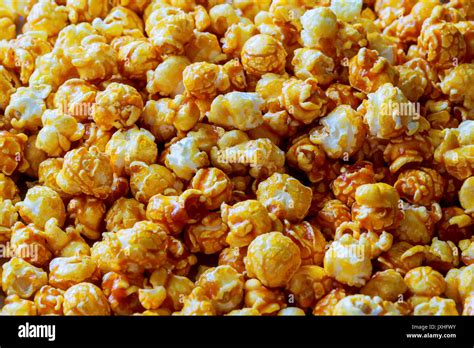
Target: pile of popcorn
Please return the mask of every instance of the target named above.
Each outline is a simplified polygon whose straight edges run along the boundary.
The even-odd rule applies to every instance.
[[[0,253],[1,272],[0,315],[474,315],[474,1],[468,0],[0,0]]]

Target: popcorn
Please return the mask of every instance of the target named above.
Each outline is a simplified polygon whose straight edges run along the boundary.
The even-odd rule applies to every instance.
[[[234,128],[246,131],[258,127],[263,123],[262,112],[261,112],[263,101],[256,93],[231,92],[224,95],[217,96],[212,103],[208,117],[209,121],[219,126],[227,128]]]
[[[45,152],[50,156],[61,156],[71,149],[71,143],[80,139],[84,135],[85,129],[83,125],[77,122],[75,118],[71,116],[63,114],[61,111],[56,109],[57,110],[46,110],[41,117],[43,128],[38,132],[38,136],[36,140],[36,146]]]
[[[347,159],[360,149],[365,138],[365,128],[363,124],[362,116],[350,107],[342,105],[333,110],[332,112],[320,120],[322,127],[314,130],[310,135],[310,141],[321,146],[330,158],[340,158],[345,156]]]
[[[265,285],[269,287],[280,287],[286,285],[299,267],[301,263],[300,251],[296,244],[289,238],[278,232],[269,232],[261,235],[257,237],[250,243],[245,261],[246,269],[249,277],[255,277]]]
[[[242,48],[241,59],[246,72],[251,75],[255,75],[259,76],[268,73],[274,73],[278,74],[284,72],[287,54],[282,44],[277,40],[271,36],[264,34],[260,34],[250,37],[245,43]]]
[[[46,186],[36,186],[30,189],[29,189],[24,200],[16,205],[23,220],[28,223],[34,223],[38,228],[43,228],[45,223],[51,218],[56,218],[60,226],[63,226],[66,216],[65,207],[58,193]]]
[[[7,258],[0,273],[3,299],[0,304],[1,315],[243,315],[248,316],[361,315],[471,315],[474,311],[473,175],[474,171],[474,95],[472,91],[474,46],[474,8],[468,0],[331,0],[198,0],[26,0],[4,0],[0,8],[0,249]]]

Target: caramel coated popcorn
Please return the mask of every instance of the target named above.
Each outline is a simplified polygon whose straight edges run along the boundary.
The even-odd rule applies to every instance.
[[[82,0],[5,0],[0,6],[0,238],[1,264],[0,315],[207,315],[270,316],[343,315],[474,315],[474,7],[469,0]]]

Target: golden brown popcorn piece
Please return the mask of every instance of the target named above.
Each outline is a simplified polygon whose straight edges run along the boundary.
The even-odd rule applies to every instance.
[[[407,288],[402,275],[398,272],[392,269],[375,273],[367,283],[361,289],[361,294],[367,295],[372,297],[379,296],[384,300],[394,302],[398,300],[400,295],[402,295],[406,292]]]
[[[349,207],[342,202],[338,200],[334,199],[330,199],[323,203],[316,215],[314,221],[318,227],[320,227],[325,236],[329,237],[330,239],[334,238],[337,229],[342,223],[351,221],[351,212]]]
[[[129,42],[120,43],[120,42],[114,43],[114,47],[117,51],[118,65],[119,70],[123,76],[132,79],[142,80],[146,78],[147,71],[156,69],[161,60],[155,46],[148,40],[144,38],[136,38]]]
[[[14,203],[16,203],[21,200],[19,194],[20,192],[17,186],[13,180],[8,176],[2,173],[0,173],[0,197],[6,200],[10,200]]]
[[[15,255],[17,255],[34,266],[43,267],[48,264],[52,257],[52,253],[47,242],[41,230],[37,229],[33,224],[25,225],[21,222],[16,222],[11,230],[11,234],[10,245],[13,250],[15,250]]]
[[[223,220],[229,227],[229,232],[225,241],[232,247],[244,247],[249,245],[257,236],[271,231],[272,223],[270,216],[264,206],[258,200],[246,200],[230,206],[225,204],[221,208],[221,212]]]
[[[24,151],[25,147],[28,137],[22,133],[18,134],[14,134],[6,131],[0,131],[0,146],[2,149],[0,156],[0,170],[6,175],[11,175],[15,170],[24,171],[29,167],[29,165],[24,158]]]
[[[55,157],[63,155],[70,150],[72,143],[80,139],[84,135],[85,129],[81,123],[78,123],[74,117],[64,114],[59,110],[48,110],[43,113],[41,119],[43,127],[39,132],[36,142],[36,146],[45,152],[50,156]]]
[[[24,84],[27,84],[31,75],[35,69],[36,66],[35,61],[38,57],[52,51],[52,46],[48,41],[48,36],[46,32],[36,31],[20,34],[14,39],[5,43],[5,46],[0,49],[5,50],[4,54],[0,54],[0,61],[7,68],[18,72],[20,81]]]
[[[337,288],[330,291],[330,292],[317,302],[313,310],[312,314],[316,316],[322,316],[333,315],[335,305],[347,295],[344,289]]]
[[[242,248],[234,247],[229,247],[224,249],[223,249],[219,255],[218,264],[219,266],[224,265],[228,265],[234,268],[240,273],[244,273],[245,269],[244,259],[246,255],[247,251],[246,247]]]
[[[43,228],[46,222],[51,218],[56,218],[61,227],[64,223],[66,218],[66,214],[64,204],[58,193],[52,189],[46,186],[35,186],[28,190],[24,200],[20,202],[16,205],[22,219],[27,223],[34,223],[39,228]]]
[[[461,104],[470,110],[474,105],[474,95],[469,87],[474,77],[474,64],[459,64],[447,73],[440,83],[440,87],[443,93],[448,96],[450,101]]]
[[[429,135],[425,133],[418,133],[412,136],[401,136],[396,138],[392,138],[383,153],[385,162],[391,165],[389,167],[391,174],[396,172],[406,165],[422,163],[424,161],[430,160],[432,158],[433,150],[434,149]]]
[[[403,214],[399,206],[399,196],[396,190],[390,185],[383,183],[365,184],[358,187],[355,196],[355,202],[352,206],[352,217],[362,225],[360,226],[371,231],[380,232],[384,230],[396,228],[400,223]]]
[[[200,149],[201,145],[195,137],[187,136],[180,140],[171,144],[168,149],[169,150],[165,155],[165,165],[175,173],[180,179],[190,180],[199,169],[203,167],[207,167],[209,164],[208,154]]]
[[[226,55],[222,53],[222,49],[219,43],[217,36],[211,33],[207,32],[200,32],[195,30],[189,41],[185,46],[185,55],[192,63],[205,61],[211,63],[217,63],[222,61],[226,59]]]
[[[70,53],[77,47],[81,45],[82,41],[86,38],[90,36],[95,36],[99,34],[97,30],[88,22],[81,22],[83,23],[69,25],[60,32],[56,41],[54,44],[54,51],[57,53],[62,53],[71,58]],[[99,39],[105,42],[105,38],[102,39],[96,36],[95,39]]]
[[[332,289],[332,284],[333,280],[327,275],[322,267],[311,265],[305,265],[300,267],[290,280],[286,288],[294,298],[289,297],[289,303],[294,303],[299,307],[305,309],[314,307],[318,301]]]
[[[413,245],[406,242],[398,242],[394,243],[391,249],[381,254],[379,258],[377,259],[380,265],[383,270],[391,269],[395,270],[403,275],[411,269],[421,266],[424,260],[424,253],[414,252]]]
[[[182,309],[184,300],[192,291],[195,287],[194,283],[189,279],[183,276],[178,276],[172,273],[168,273],[165,269],[161,268],[152,273],[149,279],[150,284],[155,288],[165,287],[166,291],[166,297],[161,307],[174,311]]]
[[[341,168],[341,173],[337,178],[332,181],[331,186],[332,191],[335,197],[349,207],[355,202],[355,193],[358,187],[365,184],[371,184],[375,183],[375,175],[372,163],[365,161],[355,163],[354,165],[345,166]]]
[[[49,265],[49,284],[59,289],[66,290],[72,286],[82,282],[95,283],[99,281],[101,274],[94,261],[88,256],[75,256],[71,257],[58,257],[53,259]]]
[[[179,276],[187,276],[192,268],[197,262],[197,257],[190,252],[184,241],[173,237],[169,235],[165,248],[167,252],[167,258],[164,267],[168,272],[172,272]]]
[[[105,38],[99,35],[90,35],[83,39],[80,46],[78,47],[71,48],[68,54],[71,58],[72,65],[76,68],[80,78],[87,81],[104,81],[116,74],[118,70],[117,67],[117,54],[113,47],[105,43]]]
[[[445,22],[433,23],[434,20],[427,20],[422,27],[420,35],[418,38],[418,46],[424,58],[434,67],[438,69],[447,69],[452,67],[457,62],[462,63],[466,54],[466,44],[462,34],[453,23]]]
[[[73,220],[77,231],[89,239],[96,240],[100,238],[102,231],[102,223],[106,210],[104,203],[97,198],[85,196],[78,196],[80,197],[75,197],[68,202],[67,209],[69,218]]]
[[[262,315],[267,314],[273,314],[281,309],[286,307],[285,297],[282,291],[278,289],[271,289],[265,286],[257,279],[248,279],[245,283],[244,287],[245,291],[245,295],[244,300],[245,306],[253,309],[257,311]]]
[[[0,9],[0,40],[7,40],[14,39],[16,35],[16,25],[15,23],[16,17],[13,11],[7,7],[1,6]]]
[[[109,156],[101,152],[95,147],[88,148],[81,147],[70,151],[64,156],[64,162],[62,168],[56,177],[56,181],[60,189],[66,193],[73,195],[78,195],[83,194],[90,195],[102,199],[107,197],[110,193],[113,180],[113,170],[111,165]]]
[[[34,70],[29,77],[29,86],[42,85],[49,85],[53,91],[57,90],[63,83],[69,79],[78,77],[78,72],[71,62],[70,58],[64,55],[60,50],[56,52],[54,51],[37,57]],[[95,57],[97,50],[87,53]],[[95,67],[93,67],[91,71],[95,71]],[[75,63],[79,65],[80,61]],[[81,70],[82,74],[86,74]]]
[[[331,164],[327,159],[326,154],[321,145],[313,143],[308,135],[303,135],[292,140],[292,144],[288,149],[286,153],[286,158],[288,165],[299,169],[305,172],[311,182],[318,182],[326,179],[331,176],[328,174],[328,169],[331,170]]]
[[[426,206],[416,206],[405,204],[402,205],[402,210],[404,215],[398,227],[393,232],[395,237],[402,241],[405,241],[412,244],[428,244],[434,235],[436,223],[442,218],[442,214],[441,207],[436,203],[434,203],[429,210]]]
[[[138,297],[138,293],[139,287],[131,282],[125,275],[114,272],[109,272],[103,276],[101,287],[113,313],[117,315],[130,315],[137,312],[141,312],[143,308],[140,303]]]
[[[39,1],[30,10],[23,26],[22,31],[25,33],[29,31],[39,31],[47,34],[49,38],[55,38],[62,29],[68,25],[68,9],[64,6],[59,6],[53,1]]]
[[[458,311],[457,311],[455,302],[450,299],[446,299],[436,296],[434,296],[427,302],[419,304],[415,306],[413,314],[416,315],[424,315],[422,316],[431,315],[435,315],[439,316],[443,315],[447,315],[451,316],[455,315],[459,315]]]
[[[242,274],[238,273],[235,269],[230,266],[218,266],[207,270],[200,276],[196,283],[196,285],[202,288],[211,301],[218,314],[227,313],[237,308],[242,302],[244,295],[244,278]]]
[[[465,239],[460,241],[459,244],[459,248],[462,252],[461,256],[462,262],[466,265],[470,265],[474,263],[474,240],[471,236],[471,239]],[[448,241],[448,243],[453,243],[449,241]],[[456,248],[452,251],[457,250]]]
[[[462,209],[458,207],[447,207],[442,209],[442,217],[438,224],[438,235],[441,240],[448,240],[457,243],[463,239],[469,238],[471,234],[471,230],[474,223],[473,219],[468,215]]]
[[[97,93],[93,110],[91,115],[95,123],[104,130],[109,130],[114,127],[118,129],[129,127],[135,124],[135,123],[140,117],[143,107],[143,101],[141,96],[135,88],[125,84],[110,83],[105,90]]]
[[[139,161],[133,161],[130,166],[130,173],[131,171],[130,182],[131,192],[138,201],[146,205],[152,197],[157,194],[173,195],[180,194],[183,186],[181,182],[170,170],[163,166],[156,164],[147,165],[146,163]]]
[[[285,73],[281,75],[269,73],[261,76],[257,83],[255,87],[255,91],[264,99],[265,103],[265,109],[270,111],[268,113],[274,113],[279,112],[281,108],[280,106],[279,97],[281,93],[283,86],[284,82],[289,79],[289,75]],[[283,134],[286,135],[286,132]]]
[[[314,265],[321,266],[323,262],[325,252],[327,247],[327,243],[321,231],[314,225],[305,221],[295,224],[291,224],[286,221],[284,232],[286,236],[290,237],[295,244],[299,246],[302,261],[302,265]]]
[[[22,298],[27,299],[31,297],[39,289],[48,282],[48,277],[46,272],[39,268],[35,267],[24,260],[16,257],[14,257],[7,262],[3,264],[2,279],[2,289],[6,295],[17,295]]]
[[[233,186],[231,181],[225,173],[219,169],[215,168],[208,168],[204,169],[199,169],[194,176],[189,187],[201,191],[207,199],[205,203],[207,210],[215,210],[219,208],[221,204],[229,201],[231,197]]]
[[[426,264],[431,267],[441,272],[445,272],[455,267],[459,267],[460,251],[463,250],[461,242],[459,250],[453,242],[449,241],[441,241],[436,237],[433,238],[430,246],[425,246],[425,250]]]
[[[225,91],[230,88],[229,76],[225,72],[222,66],[205,62],[198,62],[187,66],[183,72],[183,82],[186,92],[197,98],[207,100],[212,100],[217,94]]]
[[[323,126],[317,128],[310,133],[310,138],[311,142],[322,146],[329,158],[342,158],[346,160],[361,148],[366,136],[365,127],[363,123],[362,115],[354,110],[350,106],[342,105],[337,107],[326,116],[320,119],[320,124]]]
[[[18,214],[14,204],[11,200],[7,199],[0,198],[0,243],[4,243],[8,242],[11,238],[11,229],[14,224],[18,221]]]
[[[286,174],[275,173],[264,181],[259,184],[257,191],[257,198],[267,209],[270,213],[274,213],[279,219],[287,219],[290,221],[297,221],[303,219],[306,215],[309,209],[311,202],[312,190],[302,184],[296,179]],[[283,196],[283,200],[279,198]]]
[[[38,314],[35,303],[33,301],[21,299],[18,295],[11,295],[6,297],[4,301],[4,305],[0,311],[1,315],[13,315],[18,316],[22,315],[27,316],[34,316]]]
[[[110,9],[108,1],[102,0],[89,0],[85,1],[71,0],[67,0],[66,6],[69,10],[69,20],[74,24],[80,22],[92,22],[93,19],[98,17],[103,18],[106,16]]]
[[[161,54],[171,55],[175,54],[179,55],[184,53],[184,45],[191,39],[194,27],[194,20],[192,15],[174,7],[161,7],[152,12],[147,18],[145,24],[145,29],[153,44]]]
[[[474,128],[474,122],[470,120],[466,120],[461,123],[458,128],[452,129],[444,129],[442,135],[442,139],[434,154],[434,158],[436,162],[441,163],[445,167],[447,172],[459,180],[463,180],[471,176],[474,171],[474,163],[472,160],[472,154],[474,151],[474,139],[472,139],[472,131]]]
[[[354,89],[350,86],[345,84],[337,83],[333,83],[327,88],[325,92],[329,100],[328,106],[328,110],[331,111],[337,106],[342,105],[348,105],[356,110],[359,106],[362,101],[365,97],[364,93],[358,91]]]
[[[399,88],[389,83],[381,85],[374,93],[368,94],[368,99],[359,107],[359,111],[362,112],[365,121],[368,126],[371,135],[381,139],[387,139],[396,137],[404,134],[408,135],[412,135],[416,133],[422,124],[421,122],[427,122],[422,118],[417,111],[416,105],[412,104],[403,94]]]
[[[143,204],[132,198],[128,199],[128,198],[121,197],[116,201],[112,205],[105,216],[106,230],[110,232],[115,232],[119,230],[133,227],[134,224],[139,221],[145,220],[145,208]]]
[[[428,206],[433,203],[439,202],[443,195],[444,191],[444,185],[445,185],[443,177],[436,171],[430,168],[421,168],[419,169],[409,169],[401,172],[394,186],[402,198],[414,204],[419,204]]]
[[[68,257],[80,255],[90,256],[91,252],[91,248],[80,234],[76,229],[72,227],[68,227],[65,231],[67,238],[69,242],[62,248],[58,254],[58,256],[63,257]],[[53,226],[51,230],[57,232],[55,233],[50,232],[50,238],[56,238],[59,232],[63,232],[57,226]],[[49,245],[54,244],[48,240]],[[47,224],[51,221],[50,219]]]
[[[163,286],[151,289],[138,289],[139,300],[142,306],[147,310],[154,310],[158,309],[166,298],[166,290]]]
[[[462,186],[459,191],[459,199],[461,206],[466,210],[464,211],[468,214],[472,214],[474,211],[474,177],[470,177],[465,180]]]
[[[240,173],[240,167],[245,174],[249,168],[248,173],[255,178],[266,178],[274,173],[283,171],[284,162],[285,162],[284,152],[269,139],[265,138],[258,138],[260,139],[246,141],[233,146],[223,148],[218,151],[216,147],[211,150],[211,159],[214,165],[220,168],[228,174],[234,173]]]
[[[108,143],[112,135],[112,131],[104,131],[93,122],[91,123],[85,123],[85,132],[83,138],[79,140],[79,146],[77,147],[83,146],[87,148],[94,146],[98,148],[100,152],[105,152],[107,143]]]
[[[255,25],[251,23],[247,24],[240,22],[239,23],[233,24],[227,29],[224,36],[221,41],[222,43],[222,49],[224,53],[228,55],[236,58],[240,58],[245,42],[259,33]]]
[[[206,197],[201,191],[193,189],[189,189],[177,196],[166,196],[159,194],[153,196],[150,200],[146,210],[146,215],[149,220],[161,224],[166,227],[171,234],[178,234],[186,224],[195,223],[207,210],[205,207]]]
[[[217,212],[213,212],[206,215],[197,223],[187,226],[184,233],[184,240],[192,253],[200,252],[206,254],[214,254],[220,252],[227,244],[226,239],[228,232],[228,227]]]
[[[299,267],[301,263],[300,251],[297,245],[289,238],[278,232],[271,232],[258,236],[250,243],[245,261],[247,273],[249,277],[255,277],[261,281],[265,286],[272,287],[278,287],[286,285]]]
[[[286,61],[286,53],[285,49],[281,43],[270,35],[262,34],[261,34],[250,37],[245,43],[242,48],[241,57],[242,63],[247,74],[259,76],[269,73],[274,73],[279,74],[284,72]]]
[[[299,80],[295,78],[291,78],[283,83],[282,93],[279,99],[281,105],[295,120],[304,124],[309,124],[326,113],[327,104],[328,102],[327,97],[323,90],[318,85],[317,81],[313,78],[309,78],[304,81]]]
[[[185,297],[183,302],[183,306],[180,312],[173,313],[174,315],[197,316],[211,316],[216,315],[216,311],[209,297],[207,297],[205,292],[203,288],[199,287],[195,287],[189,295]]]
[[[411,270],[405,275],[404,280],[407,285],[410,292],[416,295],[433,297],[441,295],[445,291],[446,287],[446,283],[443,276],[438,272],[427,266],[418,267]]]
[[[295,76],[303,80],[307,78],[315,78],[320,85],[328,85],[335,79],[337,75],[335,71],[336,67],[333,59],[327,56],[323,53],[321,51],[307,48],[303,48],[294,50],[294,56],[292,60],[292,64],[295,70]]]
[[[34,297],[34,302],[36,306],[39,315],[64,315],[63,311],[64,295],[64,291],[56,288],[49,285],[44,285],[37,291]]]
[[[154,136],[148,130],[133,126],[132,128],[119,130],[114,133],[107,144],[105,152],[110,158],[110,162],[116,175],[122,175],[123,173],[130,174],[130,166],[133,161],[140,161],[149,164],[155,163],[158,155],[158,151]]]
[[[25,160],[29,163],[29,168],[25,172],[25,174],[32,178],[38,178],[38,174],[41,163],[45,161],[48,157],[47,153],[39,149],[36,145],[37,135],[29,136],[25,147],[24,154]]]
[[[136,223],[133,227],[115,232],[108,232],[103,234],[103,239],[92,246],[91,253],[92,259],[100,269],[104,273],[109,271],[139,274],[145,270],[155,269],[163,265],[166,260],[166,251],[165,246],[167,242],[167,231],[160,225],[147,221],[141,221]]]
[[[397,71],[384,57],[380,57],[376,51],[363,48],[349,61],[349,79],[351,86],[365,93],[372,93],[377,91],[379,87],[387,83],[396,85],[398,81],[399,75]]]
[[[48,158],[40,163],[38,170],[38,179],[39,183],[52,189],[57,192],[60,196],[65,198],[70,196],[63,192],[59,187],[56,181],[56,177],[63,166],[64,160],[63,158]]]
[[[72,286],[65,291],[64,296],[63,310],[65,315],[88,316],[110,315],[110,307],[104,294],[100,288],[90,283],[83,282]]]
[[[168,141],[174,137],[177,132],[186,132],[193,128],[199,120],[201,116],[201,111],[198,104],[195,99],[184,95],[178,95],[173,99],[167,98],[163,98],[157,101],[149,100],[146,104],[141,116],[141,125],[152,133],[159,142]]]
[[[234,128],[246,131],[258,127],[263,123],[262,112],[263,100],[257,93],[239,92],[231,92],[224,95],[217,96],[212,102],[210,111],[207,117],[210,122],[216,125],[228,128]]]
[[[97,31],[109,41],[110,41],[116,38],[129,35],[132,36],[142,37],[144,32],[144,26],[141,18],[133,11],[125,7],[117,6],[110,10],[107,15],[103,20],[100,18],[93,18],[92,24]]]
[[[9,121],[14,129],[21,131],[27,131],[36,132],[42,125],[42,120],[41,118],[46,109],[46,105],[45,100],[51,89],[48,85],[38,85],[40,86],[24,87],[20,87],[11,96],[9,105],[5,110],[5,116]]]

